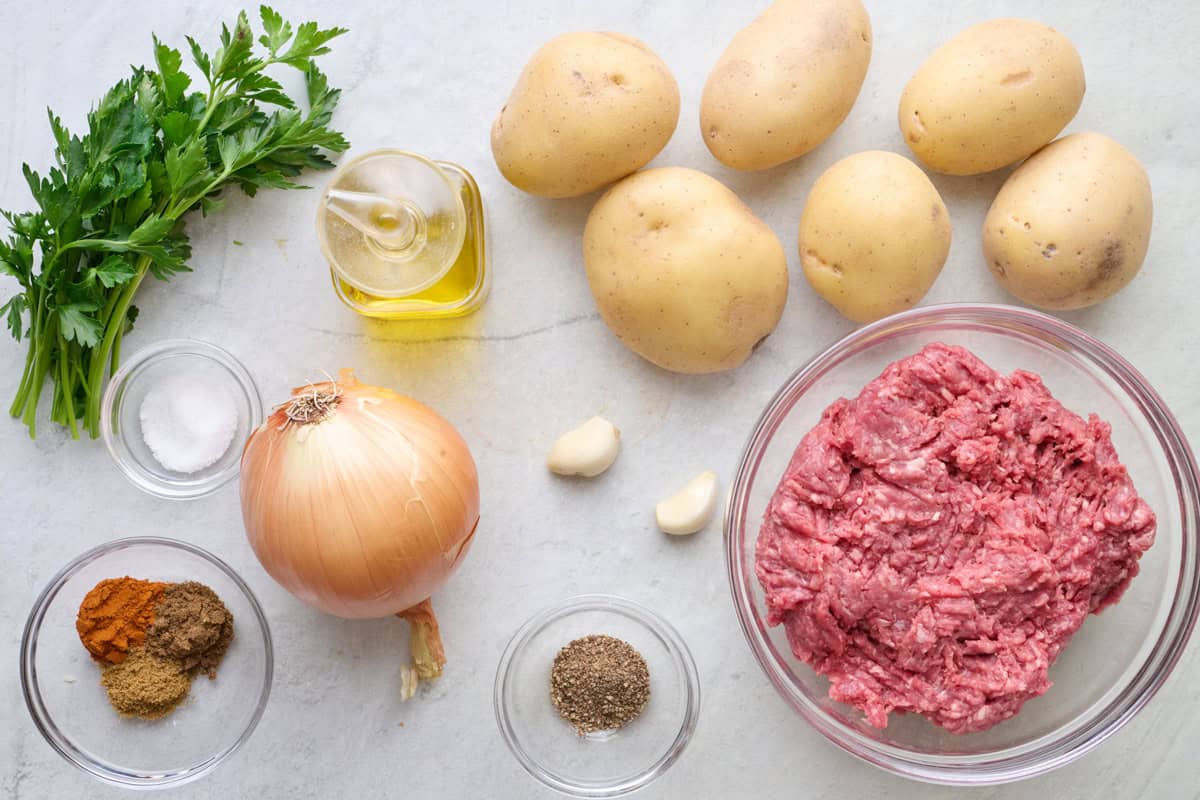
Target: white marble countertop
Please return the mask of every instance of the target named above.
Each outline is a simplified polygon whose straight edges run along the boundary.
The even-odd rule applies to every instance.
[[[483,483],[483,523],[463,568],[435,598],[450,661],[443,679],[411,703],[398,703],[398,672],[408,635],[399,621],[343,622],[311,611],[270,581],[243,536],[235,485],[190,504],[154,500],[124,481],[98,442],[70,442],[47,422],[34,442],[17,422],[0,421],[1,553],[7,567],[0,586],[0,794],[11,800],[119,796],[66,764],[35,731],[22,700],[16,663],[21,630],[33,599],[56,569],[86,548],[122,535],[165,534],[195,542],[229,561],[257,592],[272,623],[278,663],[270,706],[250,742],[208,778],[171,793],[180,798],[552,797],[517,766],[498,734],[492,711],[492,681],[501,650],[517,625],[550,602],[581,591],[617,592],[657,608],[679,628],[695,653],[705,694],[697,735],[679,763],[640,796],[848,798],[1200,798],[1195,752],[1200,735],[1200,647],[1194,641],[1167,685],[1136,719],[1085,759],[1024,784],[970,791],[930,787],[886,775],[830,746],[782,702],[753,661],[732,612],[717,524],[686,541],[668,540],[653,527],[652,503],[701,468],[714,468],[726,484],[751,425],[770,395],[797,366],[852,328],[812,293],[798,272],[794,234],[805,195],[815,177],[839,157],[869,148],[906,152],[894,119],[903,83],[935,45],[970,24],[998,14],[1039,18],[1070,35],[1087,66],[1088,94],[1070,130],[1099,129],[1124,143],[1147,165],[1155,191],[1155,222],[1146,268],[1119,297],[1068,318],[1109,343],[1145,372],[1194,439],[1200,440],[1200,277],[1192,252],[1200,171],[1200,94],[1195,73],[1200,9],[1192,0],[1138,4],[1114,0],[938,0],[919,4],[869,0],[876,43],[869,74],[854,112],[831,140],[798,162],[757,175],[723,169],[703,148],[696,119],[702,82],[728,39],[766,3],[609,2],[280,3],[284,15],[352,28],[323,63],[333,84],[346,90],[336,121],[359,151],[393,145],[460,162],[476,174],[487,202],[494,289],[482,312],[463,320],[407,326],[370,323],[341,306],[332,293],[312,225],[315,192],[265,192],[252,202],[237,196],[218,216],[190,221],[196,273],[142,289],[137,329],[126,340],[126,353],[166,336],[189,335],[224,344],[249,365],[268,404],[282,399],[290,386],[341,367],[431,403],[458,426],[475,451]],[[660,372],[622,347],[597,318],[582,270],[579,236],[593,197],[550,202],[523,195],[501,179],[489,154],[488,128],[527,57],[552,34],[575,29],[620,30],[645,39],[673,69],[683,93],[680,128],[655,163],[695,166],[725,181],[774,227],[788,249],[793,279],[783,323],[747,364],[734,373],[698,378]],[[19,164],[45,166],[51,153],[45,106],[77,125],[89,104],[133,63],[151,61],[150,31],[176,45],[187,32],[210,44],[238,4],[45,0],[0,6],[0,207],[22,209],[29,203]],[[945,270],[925,302],[1007,300],[983,266],[978,230],[1002,174],[965,179],[934,178],[954,218],[954,244]],[[623,427],[626,448],[613,472],[593,484],[562,483],[545,474],[543,454],[556,433],[599,411]],[[24,348],[1,341],[0,398],[14,392]]]

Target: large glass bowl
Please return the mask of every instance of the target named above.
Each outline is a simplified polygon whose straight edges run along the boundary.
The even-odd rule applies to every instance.
[[[1002,783],[1041,774],[1079,758],[1129,721],[1161,686],[1178,659],[1195,622],[1200,601],[1200,493],[1195,459],[1175,419],[1145,379],[1117,353],[1082,331],[1054,317],[1015,307],[962,304],[915,309],[871,324],[846,337],[795,373],[774,396],[755,426],[738,466],[724,525],[729,580],[740,623],[757,660],[781,695],[814,727],[839,747],[885,770],[924,781],[960,785]],[[893,715],[886,730],[871,728],[857,710],[828,699],[828,681],[793,656],[781,626],[767,627],[763,593],[754,573],[755,545],[764,511],[800,439],[818,422],[821,412],[838,397],[853,397],[890,363],[936,341],[967,348],[1005,374],[1019,368],[1035,372],[1066,407],[1080,414],[1095,413],[1112,424],[1112,439],[1140,494],[1158,514],[1157,542],[1141,558],[1141,570],[1118,605],[1089,617],[1049,671],[1054,687],[1026,704],[1017,716],[986,731],[964,735],[951,734],[916,715]]]
[[[53,577],[32,608],[22,637],[20,672],[24,698],[36,725],[52,747],[70,763],[104,782],[128,788],[159,788],[183,784],[205,775],[237,750],[250,736],[265,710],[273,675],[273,649],[266,617],[250,589],[226,563],[196,546],[169,539],[147,537],[115,540],[78,556]],[[86,593],[102,579],[125,576],[168,582],[198,581],[213,588],[234,617],[234,637],[213,680],[198,675],[181,707],[161,719],[152,721],[120,717],[112,708],[100,683],[100,670],[81,643],[74,626],[79,607]]]

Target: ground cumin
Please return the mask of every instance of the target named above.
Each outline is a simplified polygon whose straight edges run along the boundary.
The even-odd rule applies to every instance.
[[[103,580],[87,593],[80,606],[76,622],[76,629],[84,646],[96,659],[113,664],[121,663],[130,649],[138,647],[145,641],[147,631],[154,621],[155,608],[168,584],[135,579],[127,576]]]
[[[189,694],[191,679],[176,661],[151,654],[143,647],[131,651],[122,662],[104,668],[101,679],[113,707],[122,715],[140,717],[146,719],[158,719],[172,712]]]

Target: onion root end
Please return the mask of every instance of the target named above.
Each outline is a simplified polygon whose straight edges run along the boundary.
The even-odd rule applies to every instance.
[[[397,616],[409,622],[411,628],[410,637],[410,645],[412,657],[412,668],[419,680],[431,680],[440,676],[446,660],[438,624],[429,598],[416,605],[398,613]]]

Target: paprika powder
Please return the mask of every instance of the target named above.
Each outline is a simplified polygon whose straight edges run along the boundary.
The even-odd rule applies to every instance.
[[[101,580],[84,598],[80,606],[76,622],[76,628],[82,643],[95,659],[112,664],[118,664],[125,660],[128,650],[144,643],[147,631],[154,621],[155,608],[168,584],[125,577]]]

